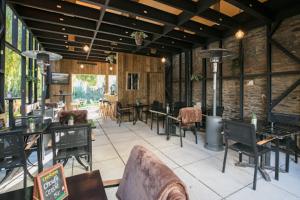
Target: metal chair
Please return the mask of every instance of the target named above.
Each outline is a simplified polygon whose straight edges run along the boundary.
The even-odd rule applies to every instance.
[[[117,109],[116,107],[117,113],[117,124],[118,122],[120,127],[123,119],[124,114],[126,117],[126,115],[129,116],[129,121],[131,120],[132,110],[132,108],[130,107],[123,107],[121,103],[119,102],[117,102],[116,105]]]
[[[165,110],[163,108],[163,104],[158,101],[154,100],[150,107],[151,111],[152,110],[163,112],[165,112]],[[153,119],[158,120],[162,120],[163,122],[163,128],[164,126],[165,116],[159,115],[153,115],[152,113],[151,120],[151,131],[153,127]]]
[[[85,124],[76,124],[72,126],[66,125],[62,125],[59,123],[52,123],[49,129],[51,133],[52,137],[53,161],[53,165],[57,163],[63,161],[63,165],[65,166],[69,158],[75,157],[78,162],[88,171],[88,167],[92,172],[92,148],[91,129],[91,125],[87,123]],[[89,163],[89,167],[82,163],[81,158],[86,158],[87,162]]]
[[[27,164],[24,149],[24,139],[22,133],[22,131],[18,130],[14,131],[12,131],[4,132],[0,134],[0,169],[6,169],[8,170],[19,167],[22,167],[24,171],[24,176],[23,183],[25,189],[27,186]]]
[[[242,154],[244,154],[250,157],[254,157],[254,173],[253,186],[253,190],[256,190],[257,170],[258,170],[259,158],[260,157],[264,154],[272,150],[269,148],[261,145],[257,145],[255,128],[253,124],[246,123],[237,121],[228,120],[224,120],[224,130],[225,146],[225,150],[223,164],[222,172],[224,173],[225,171],[226,161],[228,149],[231,149],[237,152],[239,152],[239,161],[241,164],[242,160]],[[229,140],[236,142],[231,145],[229,145]],[[262,166],[262,161],[261,164]]]

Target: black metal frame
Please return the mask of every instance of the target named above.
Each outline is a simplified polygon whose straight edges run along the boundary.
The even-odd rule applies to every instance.
[[[0,33],[0,113],[4,112],[5,110],[4,91],[4,87],[5,79],[4,81],[5,73],[5,30],[4,28],[2,33]],[[0,11],[2,14],[2,16],[0,16],[1,17],[2,25],[3,26],[5,27],[5,22],[6,22],[5,18],[6,14],[6,2],[5,0],[1,0],[0,3]]]

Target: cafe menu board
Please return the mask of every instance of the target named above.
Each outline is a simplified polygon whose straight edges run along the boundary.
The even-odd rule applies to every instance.
[[[64,175],[63,167],[61,164],[57,164],[52,167],[42,172],[36,176],[34,182],[34,186],[33,199],[36,200],[61,200],[65,199],[68,195],[68,192],[66,182]]]

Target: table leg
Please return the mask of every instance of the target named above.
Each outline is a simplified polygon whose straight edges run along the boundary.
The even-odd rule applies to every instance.
[[[170,138],[169,127],[169,119],[167,116],[166,121],[165,133],[167,134],[167,140],[171,139]]]
[[[38,165],[38,172],[42,172],[43,170],[43,146],[42,142],[43,142],[42,138],[42,134],[41,134],[37,141],[38,145],[37,151]]]
[[[286,154],[285,167],[285,171],[288,172],[289,172],[289,159],[290,155],[289,157],[288,147],[289,143],[287,139],[286,140]]]
[[[159,123],[158,114],[156,114],[157,128],[157,134],[159,134]]]
[[[275,179],[278,180],[279,180],[279,139],[276,139],[275,141],[276,145],[275,154]]]

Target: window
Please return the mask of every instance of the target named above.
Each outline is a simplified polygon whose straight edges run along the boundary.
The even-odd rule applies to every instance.
[[[109,75],[108,78],[108,90],[109,94],[114,95],[118,94],[117,93],[117,76],[115,75]]]
[[[17,46],[19,47],[17,47],[21,52],[22,50],[22,30],[23,24],[19,19],[18,21],[18,45]]]
[[[12,19],[13,13],[11,9],[7,6],[6,7],[6,33],[5,38],[8,43],[12,44]]]
[[[6,47],[5,50],[5,96],[7,96],[7,92],[10,91],[14,97],[20,97],[21,95],[21,56],[12,50]]]
[[[137,73],[127,73],[127,90],[138,90],[139,88],[139,74]]]

